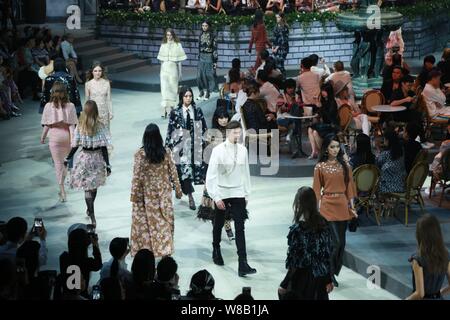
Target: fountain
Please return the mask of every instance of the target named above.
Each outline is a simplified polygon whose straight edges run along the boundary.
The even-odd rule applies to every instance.
[[[381,10],[380,6],[383,1],[379,0],[361,0],[359,8],[354,10],[345,11],[338,14],[336,25],[341,30],[355,33],[355,40],[353,43],[353,54],[351,62],[351,66],[353,71],[353,87],[357,98],[361,98],[365,91],[371,88],[380,88],[382,83],[382,79],[380,75],[384,62],[384,47],[383,37],[384,33],[397,30],[403,25],[403,15],[397,12]]]

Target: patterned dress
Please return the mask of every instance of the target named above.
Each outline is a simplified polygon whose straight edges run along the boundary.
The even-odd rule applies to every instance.
[[[74,104],[78,115],[82,110],[80,96],[75,79],[69,74],[65,72],[56,72],[46,77],[44,83],[44,87],[43,92],[40,103],[39,113],[42,114],[45,106],[50,100],[51,93],[51,89],[53,85],[56,81],[64,83],[67,89],[69,96],[70,101]]]
[[[281,25],[277,24],[273,31],[274,40],[273,41],[273,46],[278,48],[277,52],[274,55],[275,60],[277,67],[284,75],[285,73],[284,62],[286,58],[289,51],[289,28],[285,25]]]
[[[111,96],[111,92],[110,83],[108,80],[102,78],[99,80],[95,80],[93,79],[85,83],[85,88],[86,100],[93,100],[96,102],[98,109],[100,122],[109,130],[110,128],[110,120],[112,119],[113,115]]]
[[[200,91],[200,95],[203,96],[203,90],[205,90],[209,93],[215,91],[216,87],[215,73],[213,65],[218,62],[218,55],[216,39],[212,32],[202,32],[199,39],[199,60],[197,72],[197,83]]]
[[[392,159],[390,151],[384,151],[377,157],[376,162],[377,166],[380,168],[381,172],[379,187],[379,191],[382,195],[384,193],[401,192],[405,192],[405,182],[407,174],[406,173],[404,158],[403,156],[395,160]]]
[[[172,198],[172,189],[175,188],[177,195],[181,195],[181,188],[178,177],[176,168],[170,150],[167,150],[165,157],[162,163],[156,164],[152,163],[146,158],[144,150],[140,149],[135,154],[131,194],[132,210],[131,243],[131,255],[133,256],[141,249],[145,248],[150,250],[154,253],[155,257],[160,257],[173,254],[174,248],[173,242],[174,232],[174,222]]]

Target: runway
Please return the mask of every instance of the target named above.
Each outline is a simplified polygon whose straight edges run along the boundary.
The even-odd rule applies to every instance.
[[[192,274],[204,268],[211,272],[216,282],[215,293],[218,298],[231,299],[241,292],[243,286],[251,286],[254,299],[277,299],[277,287],[285,274],[284,261],[286,257],[288,229],[293,217],[291,206],[297,187],[312,184],[312,177],[294,178],[262,177],[252,176],[252,193],[249,200],[250,219],[246,224],[246,232],[249,264],[258,270],[257,274],[243,278],[237,277],[237,262],[236,247],[223,236],[222,251],[225,262],[224,268],[214,265],[211,258],[212,225],[195,219],[196,213],[188,209],[187,198],[175,201],[175,258],[179,265],[180,287],[183,294],[187,291]],[[49,261],[45,269],[59,269],[58,257],[67,247],[67,228],[74,223],[87,223],[83,192],[68,190],[68,203],[58,203],[57,186],[48,145],[40,145],[40,116],[37,112],[38,103],[27,100],[23,108],[23,117],[0,122],[0,201],[1,205],[0,220],[6,220],[16,215],[24,216],[30,225],[34,217],[41,215],[48,230]],[[130,192],[133,154],[140,146],[143,130],[148,123],[153,122],[159,124],[164,138],[167,127],[167,120],[161,119],[159,106],[160,98],[159,93],[138,92],[114,89],[112,93],[114,114],[111,127],[114,149],[111,159],[112,173],[104,187],[99,189],[96,202],[97,230],[104,262],[109,259],[108,245],[112,238],[118,236],[129,237],[131,218]],[[369,290],[366,286],[366,279],[345,267],[339,277],[340,286],[331,294],[330,299],[398,299],[385,290]],[[201,104],[209,125],[215,103],[210,102]],[[195,194],[196,204],[200,203],[203,186],[197,186]],[[98,279],[98,274],[92,274],[91,285]],[[131,268],[131,259],[127,265]]]

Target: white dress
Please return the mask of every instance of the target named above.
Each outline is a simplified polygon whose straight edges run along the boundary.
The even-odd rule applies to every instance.
[[[169,108],[174,107],[178,104],[178,84],[180,76],[178,68],[178,63],[187,59],[187,57],[183,49],[181,44],[173,41],[168,41],[167,43],[163,43],[160,48],[157,59],[161,61],[160,81],[161,85],[161,92],[162,98],[161,105],[166,112]]]
[[[85,83],[85,90],[86,100],[93,100],[96,102],[98,109],[100,122],[110,131],[110,120],[112,119],[113,115],[111,96],[111,91],[110,84],[109,80],[101,78],[98,80],[93,79]]]

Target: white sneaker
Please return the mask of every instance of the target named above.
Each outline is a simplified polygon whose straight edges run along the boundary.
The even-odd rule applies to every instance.
[[[436,145],[433,143],[429,142],[425,142],[421,144],[422,148],[426,149],[430,149],[434,147]]]

